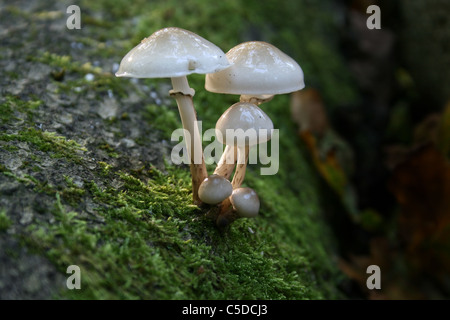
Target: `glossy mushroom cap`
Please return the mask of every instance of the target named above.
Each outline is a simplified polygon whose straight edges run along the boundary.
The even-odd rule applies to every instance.
[[[233,190],[231,184],[229,180],[223,177],[216,174],[212,174],[201,183],[198,191],[200,200],[205,203],[214,205],[220,203],[231,195]]]
[[[240,102],[233,105],[226,110],[219,119],[216,124],[216,136],[219,142],[229,145],[241,147],[246,145],[250,146],[256,144],[262,143],[270,140],[273,127],[273,123],[267,114],[254,104],[246,102]],[[227,139],[227,131],[234,133],[231,140]],[[260,135],[263,133],[267,133],[264,135]],[[252,135],[253,132],[256,135]]]
[[[232,65],[231,67],[216,73],[207,75],[205,85],[206,90],[217,93],[235,94],[244,95],[267,95],[282,94],[297,91],[305,87],[303,71],[296,61],[271,44],[260,41],[250,41],[238,45],[228,51],[226,55]]]
[[[180,28],[170,27],[157,31],[147,38],[144,39],[123,58],[115,76],[122,77],[149,78],[167,78],[185,76],[194,73],[204,74],[219,71],[230,66],[225,54],[222,50],[212,43],[192,32]]]
[[[233,192],[230,199],[232,204],[234,208],[237,212],[240,217],[249,218],[253,218],[257,216],[259,211],[260,205],[259,197],[253,189],[249,188],[236,188]]]

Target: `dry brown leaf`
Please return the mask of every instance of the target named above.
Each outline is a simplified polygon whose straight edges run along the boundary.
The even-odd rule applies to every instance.
[[[321,157],[315,136],[308,131],[304,131],[300,133],[300,136],[305,143],[312,157],[312,159],[317,169],[321,175],[334,190],[341,196],[344,194],[348,181],[347,177],[338,160],[336,156],[336,152],[332,149],[327,152],[325,158]]]
[[[450,101],[449,101],[443,111],[439,125],[439,127],[437,130],[437,143],[439,150],[448,158],[446,159],[450,159]]]
[[[442,275],[450,269],[450,163],[437,149],[434,145],[427,145],[413,152],[406,161],[395,168],[389,186],[400,206],[400,211],[398,219],[398,225],[399,235],[405,246],[407,257],[417,270],[423,270],[434,275]]]
[[[299,128],[299,132],[308,131],[320,137],[323,136],[324,132],[329,128],[329,123],[322,99],[318,91],[312,88],[307,88],[291,94],[290,108],[291,110],[292,118]]]
[[[383,148],[384,154],[384,163],[387,168],[391,170],[392,170],[398,165],[406,160],[411,151],[409,147],[402,145],[390,145]]]
[[[414,128],[414,145],[421,145],[431,143],[436,144],[438,140],[438,136],[439,126],[441,119],[441,115],[437,113],[434,113],[429,115]]]
[[[330,125],[326,113],[324,103],[319,92],[315,89],[310,88],[291,93],[291,110],[292,118],[299,128],[299,135],[306,145],[311,155],[313,161],[319,173],[336,193],[338,194],[351,216],[355,218],[357,214],[356,195],[353,188],[350,184],[349,179],[354,170],[353,151],[349,145]]]

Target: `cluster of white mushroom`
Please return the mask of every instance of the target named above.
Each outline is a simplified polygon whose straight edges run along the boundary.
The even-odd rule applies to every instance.
[[[304,88],[303,71],[294,60],[272,45],[261,41],[251,41],[240,44],[225,53],[211,42],[187,30],[172,27],[159,30],[144,40],[123,58],[116,76],[121,77],[152,78],[171,78],[173,87],[169,94],[176,99],[183,127],[188,134],[185,138],[187,150],[189,155],[192,180],[193,199],[196,204],[204,203],[217,206],[219,213],[216,220],[218,225],[226,225],[239,217],[254,217],[258,215],[260,203],[255,190],[240,187],[244,181],[250,146],[270,140],[273,127],[272,120],[258,107],[262,103],[271,100],[275,94],[284,94]],[[206,74],[205,89],[211,92],[240,95],[240,101],[226,110],[216,124],[217,139],[226,146],[223,154],[213,174],[208,176],[204,160],[202,146],[193,102],[194,90],[189,87],[186,76],[193,73]],[[257,136],[256,141],[234,139],[227,141],[227,130],[238,130],[244,132],[250,129],[268,134]],[[235,168],[235,172],[231,183],[230,178]]]

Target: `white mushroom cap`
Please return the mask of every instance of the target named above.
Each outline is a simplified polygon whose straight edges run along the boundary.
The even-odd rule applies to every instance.
[[[184,76],[194,73],[204,74],[219,71],[230,66],[225,54],[222,50],[212,43],[192,32],[180,28],[170,27],[157,31],[147,38],[143,39],[140,44],[131,50],[122,60],[118,70],[115,76],[122,77],[149,78],[168,78]]]
[[[254,104],[246,102],[238,102],[227,109],[217,121],[215,130],[218,141],[224,144],[242,147],[246,145],[250,146],[256,144],[262,143],[270,140],[272,131],[274,127],[272,121],[267,114]],[[229,141],[227,139],[227,131],[231,129],[234,134],[233,139]],[[266,133],[265,135],[261,135],[261,133]],[[253,132],[255,136],[252,135]]]
[[[232,65],[231,67],[216,73],[207,75],[205,85],[206,90],[217,93],[235,94],[244,95],[267,95],[282,94],[297,91],[305,87],[303,71],[296,61],[271,44],[260,41],[250,41],[238,45],[228,51],[226,55]]]
[[[248,218],[252,218],[257,216],[259,211],[260,205],[259,198],[257,194],[253,189],[249,188],[238,188],[233,191],[230,199],[232,204],[234,208],[237,212],[240,217]]]
[[[227,179],[223,177],[216,174],[213,174],[208,177],[200,184],[198,192],[200,200],[205,203],[210,204],[217,204],[221,202],[227,198],[231,195],[233,190],[232,187],[231,182]]]

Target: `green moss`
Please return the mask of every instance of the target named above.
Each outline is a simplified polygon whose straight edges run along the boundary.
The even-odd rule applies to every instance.
[[[22,175],[24,176],[19,176],[7,169],[7,168],[0,166],[0,172],[4,175],[8,177],[10,177],[23,184],[27,186],[32,186],[35,192],[41,193],[45,193],[50,195],[54,195],[56,191],[56,188],[52,185],[46,181],[40,181],[35,178],[34,177],[27,174]]]
[[[32,57],[30,57],[30,59],[38,61],[42,63],[47,64],[51,66],[62,68],[70,70],[74,70],[79,68],[79,63],[73,62],[71,57],[66,55],[62,56],[52,53],[48,52],[44,52],[41,56],[36,58]]]
[[[112,166],[103,161],[99,161],[98,163],[101,169],[100,172],[101,176],[106,177],[110,175]]]
[[[75,212],[67,212],[63,207],[60,197],[57,193],[54,214],[56,222],[50,225],[31,226],[31,237],[23,239],[28,246],[43,252],[63,271],[71,264],[80,265],[82,277],[82,290],[62,293],[70,298],[97,299],[186,299],[190,298],[211,299],[285,299],[322,298],[324,293],[319,290],[315,277],[325,275],[330,276],[328,266],[318,263],[313,272],[320,270],[325,273],[312,274],[311,258],[304,255],[313,247],[319,247],[323,233],[317,233],[312,244],[307,241],[316,229],[308,231],[314,224],[304,225],[305,219],[301,215],[289,216],[295,209],[287,204],[279,209],[280,214],[270,213],[264,204],[263,218],[252,221],[239,221],[225,234],[220,233],[209,219],[192,203],[188,175],[185,170],[169,167],[166,175],[155,169],[148,171],[146,182],[122,171],[111,175],[124,185],[120,190],[110,187],[101,188],[92,182],[88,187],[98,207],[98,212],[104,219],[104,223],[96,225],[89,224]],[[265,200],[269,203],[274,199],[266,189]],[[286,237],[287,231],[294,232],[298,236]],[[297,227],[306,233],[298,232]]]
[[[62,198],[69,204],[74,207],[77,207],[80,202],[80,201],[85,194],[86,190],[75,185],[72,178],[65,176],[65,180],[67,185],[67,187],[63,189],[60,193]]]
[[[36,61],[51,66],[60,72],[69,73],[75,75],[72,79],[61,81],[55,81],[58,87],[58,92],[71,92],[75,87],[80,92],[87,90],[93,90],[97,92],[106,92],[109,90],[113,90],[117,95],[122,97],[127,94],[121,84],[121,80],[108,71],[104,71],[102,68],[93,66],[90,62],[83,63],[79,61],[74,61],[71,56],[64,55],[60,55],[46,51],[42,55],[29,57],[30,60]],[[93,80],[86,80],[84,76],[91,73],[94,77]]]
[[[17,151],[19,148],[13,145],[7,144],[0,146],[5,150],[12,152]]]
[[[53,196],[56,194],[60,194],[63,199],[69,204],[74,207],[78,206],[82,198],[85,194],[86,190],[75,185],[70,177],[64,177],[66,182],[66,186],[55,186],[51,184],[46,181],[41,181],[27,174],[20,176],[17,175],[5,168],[0,168],[0,172],[4,175],[12,178],[19,182],[24,184],[28,186],[32,186],[35,192],[40,193],[44,193]],[[37,172],[42,169],[37,170],[33,168],[32,172]]]
[[[30,16],[25,11],[21,10],[15,6],[9,5],[4,8],[4,11],[13,16],[20,17],[28,18]]]
[[[7,77],[11,79],[17,80],[19,78],[19,74],[15,72],[11,71],[7,71],[9,72],[5,72]],[[1,60],[1,55],[0,58]]]
[[[0,210],[0,232],[4,232],[5,231],[12,225],[12,221],[10,219],[7,215],[5,210]]]
[[[2,100],[0,104],[0,123],[6,123],[13,120],[17,120],[22,119],[28,121],[32,121],[33,117],[33,110],[37,109],[43,102],[40,100],[31,98],[30,100],[23,100],[16,96],[12,95],[6,95]]]
[[[108,144],[106,143],[103,144],[98,147],[98,148],[107,152],[108,156],[112,158],[118,158],[119,156],[119,155],[115,150],[115,149]]]
[[[87,150],[74,141],[68,139],[53,132],[44,131],[33,128],[28,128],[28,129],[21,131],[16,134],[0,134],[0,141],[15,141],[26,142],[32,144],[39,150],[43,152],[49,152],[53,158],[66,158],[71,160],[76,163],[80,163],[81,159],[77,154]]]
[[[11,120],[13,113],[13,112],[10,106],[6,103],[1,103],[0,106],[0,121],[3,123]]]
[[[144,114],[144,118],[155,128],[163,132],[165,138],[169,138],[174,130],[181,127],[181,122],[179,114],[176,105],[169,106],[161,105],[162,106],[152,104],[145,107]]]

